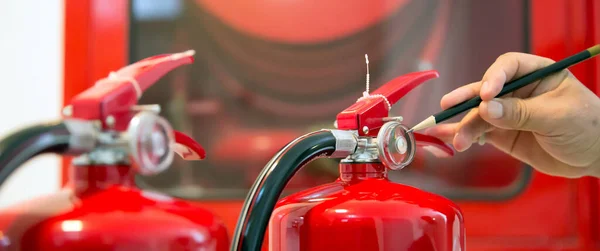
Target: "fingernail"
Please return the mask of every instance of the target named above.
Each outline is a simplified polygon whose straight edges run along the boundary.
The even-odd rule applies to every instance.
[[[488,102],[487,109],[488,114],[491,118],[496,119],[501,118],[503,114],[503,108],[501,103],[496,100],[490,100],[492,101]]]
[[[462,152],[466,151],[471,146],[471,142],[465,139],[464,135],[462,134],[457,133],[453,141],[455,148],[457,151]]]

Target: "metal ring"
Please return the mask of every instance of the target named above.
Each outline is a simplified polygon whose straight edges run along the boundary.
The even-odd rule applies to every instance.
[[[395,121],[385,123],[382,127],[381,127],[377,137],[377,146],[379,158],[384,165],[391,170],[398,170],[402,169],[408,165],[412,162],[415,156],[416,146],[416,142],[412,133],[406,133],[409,129],[402,124]],[[402,162],[398,163],[391,157],[388,151],[390,146],[386,145],[390,142],[387,139],[393,134],[395,129],[400,129],[404,131],[406,138],[405,137],[407,147],[406,158]]]
[[[153,175],[161,172],[168,168],[172,162],[174,153],[171,147],[174,141],[174,133],[172,128],[168,122],[163,118],[152,112],[146,111],[142,111],[134,116],[130,122],[127,131],[129,138],[129,143],[130,153],[137,165],[136,166],[139,172],[144,175]],[[148,140],[154,126],[158,126],[165,134],[164,148],[166,149],[163,158],[160,162],[155,163],[148,157],[153,153],[145,152],[143,151],[147,149],[140,148],[143,143],[142,140]]]

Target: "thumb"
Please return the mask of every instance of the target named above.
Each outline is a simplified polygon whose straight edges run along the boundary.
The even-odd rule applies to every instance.
[[[482,102],[479,107],[480,116],[490,124],[499,128],[505,129],[531,131],[540,132],[545,131],[546,122],[545,121],[549,117],[544,114],[544,110],[539,108],[539,96],[527,100],[516,98],[497,98],[486,102]]]

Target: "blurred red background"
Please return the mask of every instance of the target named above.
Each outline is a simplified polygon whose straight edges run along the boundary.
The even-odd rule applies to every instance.
[[[276,151],[299,135],[322,128],[332,128],[335,114],[354,102],[365,88],[364,54],[369,53],[372,89],[401,74],[431,68],[440,71],[440,78],[416,89],[393,108],[392,114],[404,116],[406,124],[413,124],[439,109],[439,99],[453,88],[478,80],[489,65],[502,53],[510,51],[528,52],[559,59],[600,41],[600,2],[592,0],[560,0],[452,1],[448,0],[330,1],[278,1],[150,0],[67,1],[65,39],[65,102],[109,71],[151,55],[192,49],[196,50],[196,63],[169,75],[145,93],[142,102],[162,104],[163,113],[176,128],[192,135],[207,148],[207,160],[202,162],[177,162],[165,173],[151,177],[138,177],[140,186],[194,201],[221,216],[232,232],[243,199],[258,173]],[[441,194],[458,202],[465,213],[469,250],[598,250],[597,241],[600,237],[598,211],[598,179],[569,180],[546,176],[487,146],[476,147],[449,160],[421,154],[407,169],[390,173],[392,180]],[[337,161],[319,159],[303,169],[286,188],[292,192],[334,180],[337,176]],[[600,65],[598,59],[573,67],[574,74],[598,94]]]

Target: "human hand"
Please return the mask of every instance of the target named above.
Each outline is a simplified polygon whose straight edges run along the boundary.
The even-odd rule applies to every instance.
[[[446,109],[459,103],[479,95],[483,100],[478,108],[473,109],[458,123],[442,124],[430,129],[426,133],[435,136],[453,145],[459,151],[465,151],[480,137],[485,134],[485,141],[538,170],[549,175],[576,178],[586,176],[600,177],[600,99],[567,70],[561,71],[499,98],[494,98],[501,90],[505,83],[553,63],[551,59],[523,53],[508,53],[499,57],[488,69],[481,80],[456,89],[443,97],[441,101],[441,109]]]

